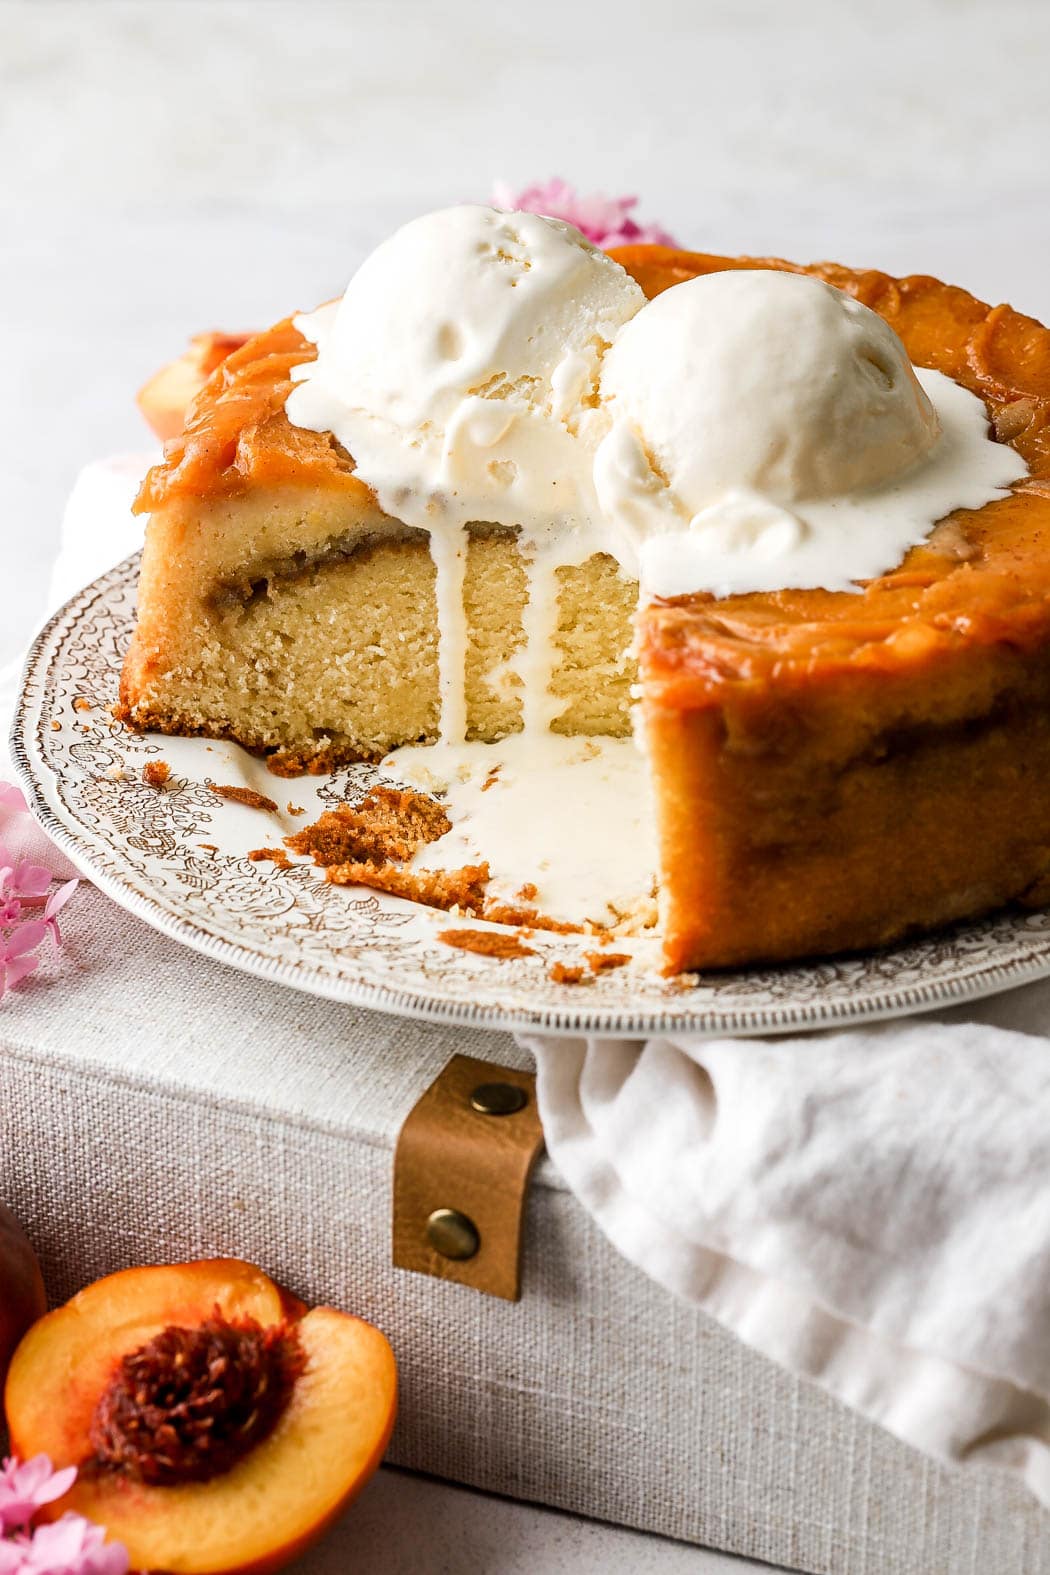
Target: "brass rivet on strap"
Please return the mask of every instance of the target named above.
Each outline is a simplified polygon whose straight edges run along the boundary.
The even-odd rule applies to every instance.
[[[403,1121],[395,1149],[392,1199],[391,1242],[393,1266],[509,1300],[519,1298],[521,1247],[530,1174],[543,1142],[533,1075],[500,1064],[455,1054],[418,1099]]]
[[[479,1113],[492,1116],[506,1116],[522,1110],[528,1102],[528,1095],[525,1089],[509,1083],[494,1082],[480,1085],[474,1089],[470,1097],[471,1107]]]
[[[448,1208],[438,1208],[429,1215],[426,1226],[426,1237],[432,1247],[445,1258],[453,1260],[463,1260],[472,1258],[480,1248],[480,1237],[476,1227],[469,1217],[457,1210]]]

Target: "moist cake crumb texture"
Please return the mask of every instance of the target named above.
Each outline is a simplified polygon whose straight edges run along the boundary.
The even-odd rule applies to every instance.
[[[470,928],[458,928],[438,932],[437,939],[447,945],[484,956],[500,959],[522,958],[536,955],[534,949],[526,945],[518,935]]]
[[[341,494],[306,494],[288,487],[274,494],[202,500],[177,498],[166,506],[165,518],[184,542],[179,554],[156,566],[158,618],[139,617],[141,634],[126,666],[121,716],[138,727],[229,738],[264,756],[275,775],[291,776],[357,761],[377,762],[399,744],[436,741],[440,728],[435,570],[426,540]],[[558,621],[552,691],[562,708],[553,730],[568,735],[628,736],[635,663],[630,651],[637,587],[608,555],[594,555],[586,564],[558,569]],[[490,742],[522,729],[521,684],[513,665],[523,645],[522,617],[527,595],[524,561],[513,533],[479,529],[469,539],[463,593],[466,622],[465,687],[468,738]],[[300,545],[289,555],[283,537],[292,519]]]
[[[590,952],[584,954],[586,963],[591,970],[595,974],[620,968],[630,963],[632,959],[630,954],[624,953],[600,952]]]
[[[356,805],[345,803],[325,813],[316,822],[285,840],[287,847],[296,853],[312,855],[316,864],[327,867],[356,863],[382,864],[393,861],[406,862],[420,848],[444,835],[450,828],[450,821],[442,806],[435,800],[418,792],[379,786],[373,789]]]
[[[326,873],[328,881],[338,886],[363,886],[420,903],[425,906],[474,914],[483,907],[485,890],[489,877],[489,867],[485,863],[456,870],[407,870],[393,864],[376,864],[365,862],[352,862],[328,867]]]
[[[224,799],[247,807],[275,813],[279,808],[275,801],[253,789],[241,786],[209,783],[208,786],[211,792]]]
[[[286,869],[292,866],[288,854],[284,848],[276,848],[264,847],[248,851],[247,857],[252,862],[270,862],[280,869]]]
[[[555,961],[548,970],[548,976],[553,983],[573,985],[592,982],[593,977],[582,964],[567,964],[560,961]]]

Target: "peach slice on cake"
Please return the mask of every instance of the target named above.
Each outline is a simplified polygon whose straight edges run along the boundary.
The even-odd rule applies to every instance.
[[[133,1568],[182,1575],[262,1575],[291,1561],[331,1523],[376,1471],[390,1437],[396,1408],[396,1363],[384,1335],[361,1319],[324,1307],[309,1310],[253,1266],[236,1259],[126,1270],[95,1283],[35,1325],[16,1352],[8,1377],[5,1404],[12,1449],[25,1459],[44,1451],[56,1467],[77,1466],[79,1479],[54,1512],[75,1511],[98,1523],[127,1547]]]
[[[244,334],[227,334],[214,331],[193,336],[185,353],[163,367],[149,379],[136,396],[140,410],[156,436],[165,441],[178,435],[183,429],[187,408],[203,387],[214,369],[251,336]]]

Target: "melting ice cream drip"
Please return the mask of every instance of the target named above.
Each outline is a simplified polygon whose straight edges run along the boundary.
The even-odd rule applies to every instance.
[[[601,358],[621,327],[645,305],[644,293],[620,266],[567,225],[531,214],[504,214],[490,208],[463,206],[415,220],[385,242],[355,275],[337,309],[296,320],[302,332],[318,344],[318,358],[298,368],[285,410],[293,424],[335,433],[388,514],[429,532],[437,579],[442,744],[460,742],[465,734],[464,674],[467,638],[461,610],[467,525],[479,521],[517,529],[527,563],[526,647],[513,664],[522,682],[523,721],[530,731],[549,726],[560,708],[549,696],[557,562],[584,562],[596,549],[592,457],[607,423],[594,405]]]
[[[455,794],[473,780],[462,812],[495,848],[538,818],[550,839],[565,820],[591,758],[550,731],[564,707],[551,690],[557,660],[558,568],[606,552],[649,594],[728,594],[792,587],[846,589],[889,570],[953,508],[982,506],[1025,472],[1017,452],[991,441],[982,401],[938,373],[914,371],[896,334],[868,308],[815,279],[763,270],[711,274],[674,287],[650,302],[623,269],[567,225],[530,215],[463,206],[415,220],[378,249],[353,279],[341,303],[296,323],[320,347],[316,360],[297,369],[286,412],[293,423],[337,436],[388,514],[428,531],[435,568],[439,644],[440,742],[433,750],[399,750],[395,767]],[[517,527],[528,576],[522,645],[508,666],[520,678],[523,732],[497,745],[467,745],[465,571],[470,520]],[[631,807],[645,806],[644,776],[631,744],[601,742],[604,803],[631,792]],[[600,809],[578,821],[581,849],[593,827],[612,824]],[[549,796],[544,808],[523,784],[530,772]],[[504,788],[479,797],[496,761]],[[652,868],[649,816],[638,836]],[[623,837],[610,829],[610,850],[623,862]],[[612,758],[633,762],[619,777]],[[501,804],[507,826],[492,820]]]
[[[435,568],[435,593],[438,634],[439,734],[441,742],[447,746],[460,744],[466,739],[467,711],[465,678],[468,631],[463,599],[468,543],[467,531],[463,526],[453,525],[431,529],[429,534],[430,552]]]

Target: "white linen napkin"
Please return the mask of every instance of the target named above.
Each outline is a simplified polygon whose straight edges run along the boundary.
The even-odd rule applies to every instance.
[[[950,1461],[995,1463],[1018,1472],[1041,1501],[1050,1506],[1050,1121],[1050,980],[932,1020],[770,1041],[657,1038],[646,1041],[522,1036],[537,1060],[539,1104],[549,1153],[579,1200],[622,1254],[672,1292],[701,1307],[754,1348],[827,1389],[910,1444]]]
[[[133,515],[131,509],[145,474],[163,455],[158,450],[119,454],[90,463],[79,472],[63,514],[59,551],[52,570],[48,593],[48,613],[56,609],[88,583],[142,546],[145,517]]]
[[[909,1443],[948,1460],[993,1462],[1013,1470],[1050,1506],[1050,1107],[1049,980],[955,1011],[871,1029],[766,1041],[522,1037],[537,1060],[539,1101],[549,1152],[577,1197],[622,1254],[675,1294],[697,1304],[756,1349],[826,1388]],[[138,546],[142,526],[128,513],[135,486],[154,456],[143,453],[98,462],[81,473],[67,508],[49,598],[52,607]],[[44,846],[55,873],[61,858],[27,817],[5,817],[4,837],[26,830],[28,858]],[[18,674],[13,666],[0,676],[0,777],[10,776],[4,756],[6,719]]]

